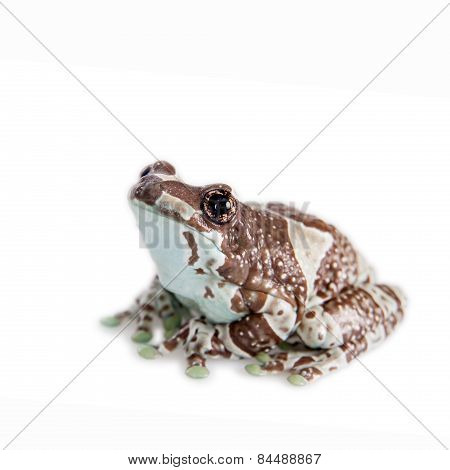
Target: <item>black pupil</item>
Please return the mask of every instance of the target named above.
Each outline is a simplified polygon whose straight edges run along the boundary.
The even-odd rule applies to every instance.
[[[141,172],[140,176],[143,177],[149,174],[150,170],[150,168],[148,167],[146,168]]]
[[[222,215],[227,213],[231,208],[231,204],[228,197],[223,194],[216,194],[211,195],[208,200],[208,205],[211,212],[215,218],[220,218]]]

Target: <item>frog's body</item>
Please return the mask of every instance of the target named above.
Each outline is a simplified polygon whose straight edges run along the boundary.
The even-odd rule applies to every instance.
[[[138,330],[134,338],[137,342],[145,342],[151,339],[150,323],[155,315],[162,317],[168,338],[157,350],[150,346],[142,348],[141,355],[148,357],[173,350],[179,343],[183,343],[188,355],[188,375],[201,377],[207,375],[206,357],[257,357],[263,365],[248,365],[247,371],[256,374],[289,370],[291,383],[303,384],[340,367],[388,335],[403,316],[404,298],[398,289],[375,283],[370,268],[345,237],[334,227],[319,219],[279,203],[259,204],[245,204],[238,201],[228,186],[221,184],[200,187],[188,186],[179,180],[173,167],[165,162],[158,162],[143,170],[140,181],[131,189],[130,201],[138,219],[142,236],[157,266],[158,275],[150,289],[143,294],[130,309],[108,320],[112,325],[130,317],[138,319]]]

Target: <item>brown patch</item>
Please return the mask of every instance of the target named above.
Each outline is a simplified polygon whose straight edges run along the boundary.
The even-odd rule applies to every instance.
[[[384,321],[385,315],[389,312],[383,312],[379,305],[375,301],[364,289],[357,287],[351,287],[345,289],[334,298],[324,303],[323,306],[324,312],[330,315],[337,322],[341,329],[344,343],[350,342],[358,338],[363,335],[368,331],[373,331]]]
[[[293,367],[297,367],[315,362],[314,358],[313,358],[309,356],[304,356],[296,361]]]
[[[225,263],[218,269],[219,274],[225,279],[238,285],[249,291],[272,295],[287,302],[301,314],[306,300],[306,279],[297,260],[290,238],[287,221],[285,217],[264,209],[254,208],[244,204],[239,204],[239,210],[232,225],[223,230],[223,240],[220,248],[226,255]],[[259,311],[252,307],[251,311]]]
[[[269,372],[273,372],[277,371],[280,372],[284,370],[284,366],[283,363],[277,360],[273,361],[272,361],[264,365],[263,369]]]
[[[169,351],[174,351],[179,343],[180,342],[184,341],[187,339],[189,332],[189,328],[185,328],[182,330],[175,336],[163,342],[165,348]]]
[[[176,173],[175,169],[171,164],[166,161],[158,161],[152,165],[150,166],[152,172],[162,174],[171,175],[175,175]]]
[[[333,297],[342,289],[351,285],[356,281],[358,266],[356,252],[346,237],[338,231],[335,227],[312,215],[297,210],[293,208],[280,203],[269,203],[267,208],[284,216],[302,223],[307,226],[324,232],[328,232],[333,238],[333,242],[331,246],[322,261],[316,276],[315,285],[315,294],[324,299]]]
[[[323,374],[320,370],[315,367],[309,367],[307,368],[302,370],[300,373],[307,381],[311,381],[315,379],[317,377],[323,375]]]
[[[240,291],[237,291],[231,300],[231,310],[238,313],[246,312],[248,310],[247,309],[241,294]]]
[[[195,366],[200,366],[204,367],[206,365],[206,361],[204,357],[199,354],[194,353],[187,358],[188,367]]]
[[[288,353],[286,352],[281,352],[283,353],[278,353],[276,357],[277,360],[284,361],[284,362],[288,360]]]
[[[395,292],[390,286],[382,284],[378,284],[377,286],[396,301],[398,309],[403,313],[403,309],[405,306]]]
[[[226,349],[223,343],[217,336],[218,335],[214,335],[211,340],[212,348],[209,352],[208,354],[211,356],[221,356],[226,358],[230,358],[231,356],[231,352]]]
[[[205,220],[202,216],[202,215],[196,212],[195,212],[187,222],[189,226],[200,232],[209,232],[212,230],[211,229],[207,224]]]
[[[200,198],[201,188],[199,188],[194,186],[188,185],[180,181],[172,180],[168,181],[162,181],[160,185],[163,191],[168,194],[177,198],[191,206],[193,209],[198,210],[200,209]]]
[[[201,268],[197,268],[195,269],[196,273],[196,274],[200,275],[204,275],[207,273]]]
[[[149,205],[154,205],[157,199],[162,195],[162,191],[160,183],[161,179],[154,175],[141,180],[131,188],[130,194],[130,198],[143,202]]]
[[[215,297],[212,290],[207,286],[205,286],[204,298],[213,298]]]
[[[315,313],[314,311],[310,311],[306,313],[305,316],[306,318],[311,319],[315,317]]]
[[[265,303],[267,298],[267,294],[263,292],[256,291],[242,288],[241,293],[245,303],[251,312],[261,312]]]
[[[360,354],[365,351],[366,351],[368,346],[367,340],[364,336],[358,339],[342,345],[342,349],[345,353],[347,362],[349,362],[354,359]]]
[[[149,332],[150,330],[148,326],[146,325],[142,325],[142,324],[138,327],[137,332],[141,331],[145,332]]]
[[[219,283],[217,284],[219,288],[223,288],[226,284],[224,282],[220,281],[221,282],[217,282]]]
[[[324,257],[319,268],[316,277],[315,286],[316,295],[323,298],[328,298],[332,297],[345,288],[350,286],[356,281],[358,274],[358,265],[356,252],[346,237],[336,230],[336,228],[330,225],[330,233],[333,237],[334,241]]]
[[[256,354],[264,349],[272,347],[280,342],[280,338],[275,333],[262,315],[258,314],[253,314],[240,321],[234,322],[229,325],[230,336],[234,343],[241,349],[251,355]]]
[[[191,255],[188,260],[188,264],[190,265],[194,265],[196,261],[198,261],[199,258],[198,253],[198,247],[194,237],[192,233],[188,231],[184,231],[183,235],[186,239],[191,250]]]

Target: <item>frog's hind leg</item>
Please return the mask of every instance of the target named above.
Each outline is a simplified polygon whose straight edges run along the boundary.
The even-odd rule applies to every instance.
[[[247,366],[247,371],[256,375],[287,371],[291,374],[288,379],[293,385],[304,385],[341,368],[357,357],[362,352],[374,348],[393,331],[403,316],[405,299],[399,290],[385,285],[366,284],[362,286],[349,288],[343,291],[337,297],[307,311],[297,332],[303,344],[284,352],[262,353],[255,357],[263,364],[254,364]]]
[[[364,285],[346,288],[337,295],[321,305],[312,308],[306,311],[297,330],[298,335],[304,344],[310,348],[330,349],[338,345],[342,345],[365,336],[369,337],[376,331],[376,337],[371,341],[377,343],[389,335],[403,316],[406,300],[400,289],[381,284],[362,284]]]

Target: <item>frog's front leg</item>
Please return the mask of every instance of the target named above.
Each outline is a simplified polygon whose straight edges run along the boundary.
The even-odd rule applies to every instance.
[[[173,307],[176,301],[170,293],[162,287],[158,277],[156,275],[149,288],[144,290],[127,309],[112,316],[101,319],[102,325],[113,327],[118,326],[123,323],[136,321],[137,325],[134,334],[131,336],[133,341],[139,343],[146,343],[152,339],[153,334],[152,327],[152,323],[156,317],[161,318],[165,331],[165,336],[169,337],[176,333],[181,324],[182,316],[179,309]]]
[[[192,318],[184,325],[180,329],[176,334],[162,343],[157,350],[162,355],[168,354],[175,350],[179,345],[182,345],[186,354],[187,364],[186,374],[193,378],[204,378],[208,376],[209,372],[206,366],[207,357],[214,358],[221,357],[230,358],[234,355],[227,350],[219,337],[219,325],[215,325],[193,312],[191,312]]]
[[[206,358],[246,358],[253,357],[262,351],[269,350],[288,336],[295,329],[297,318],[297,313],[294,307],[285,301],[268,295],[261,309],[261,313],[251,313],[234,322],[227,324],[215,324],[210,322],[195,311],[190,312],[192,318],[175,335],[164,342],[156,351],[163,355],[172,352],[177,346],[182,345],[186,355],[188,364],[186,374],[194,378],[202,378],[210,375],[206,366]]]
[[[341,368],[357,357],[361,353],[378,345],[393,331],[403,316],[405,300],[401,292],[395,288],[379,284],[365,284],[358,287],[347,288],[336,296],[323,304],[310,309],[306,312],[297,331],[301,344],[287,351],[279,351],[259,357],[262,365],[254,364],[247,370],[258,375],[288,371],[292,374],[287,378],[293,385],[304,385]]]
[[[246,358],[255,357],[258,353],[269,351],[281,342],[287,339],[296,328],[298,321],[298,313],[295,305],[293,305],[282,299],[267,294],[264,303],[259,310],[249,314],[237,321],[224,325],[218,326],[219,338],[227,349],[237,356]]]

